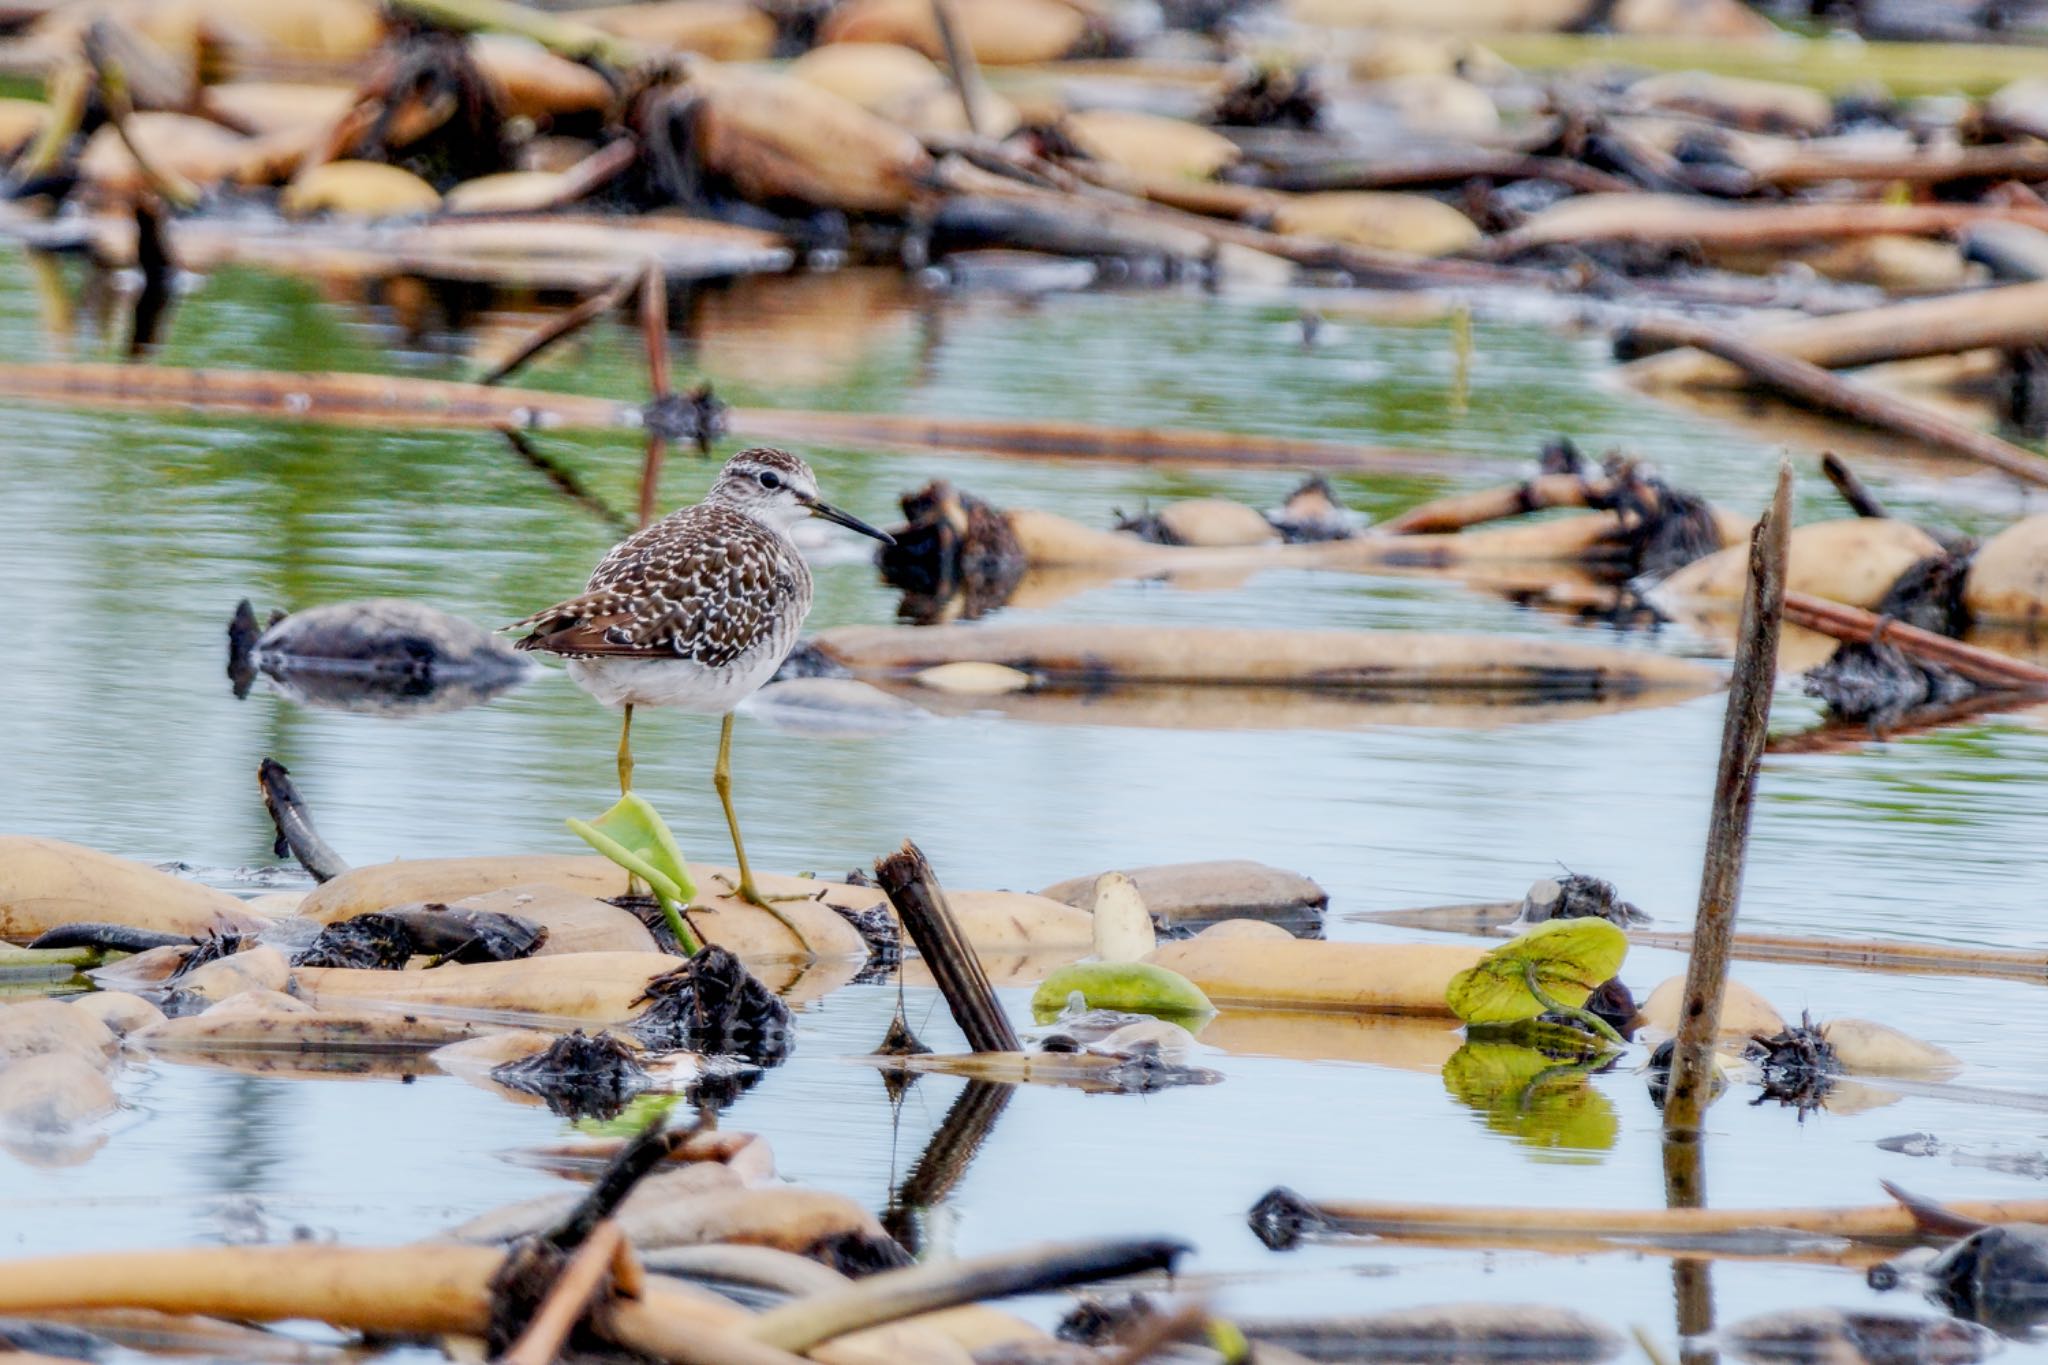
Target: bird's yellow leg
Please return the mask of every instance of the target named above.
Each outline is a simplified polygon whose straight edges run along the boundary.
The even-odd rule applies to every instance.
[[[735,717],[728,712],[723,719],[713,779],[729,827],[740,875],[739,883],[732,891],[741,900],[768,910],[802,939],[797,927],[775,910],[772,902],[779,900],[798,900],[808,898],[800,895],[769,897],[761,893],[753,880],[731,796],[731,744]]]
[[[629,702],[623,705],[623,722],[617,757],[617,769],[621,797],[631,792],[634,765],[630,748],[630,734],[633,716],[633,704]]]

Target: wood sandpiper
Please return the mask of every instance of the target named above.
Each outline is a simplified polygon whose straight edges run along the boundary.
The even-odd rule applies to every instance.
[[[753,881],[731,798],[730,758],[734,707],[771,678],[793,647],[813,599],[813,579],[789,529],[809,517],[824,518],[891,545],[891,536],[819,500],[815,476],[804,460],[784,450],[763,447],[743,450],[727,463],[703,500],[653,523],[612,549],[593,571],[584,593],[515,623],[510,629],[530,628],[515,648],[562,656],[572,680],[602,703],[624,709],[617,770],[622,794],[631,789],[633,766],[629,739],[635,705],[666,706],[723,717],[713,781],[729,827],[740,873],[738,896],[759,906],[768,904]]]

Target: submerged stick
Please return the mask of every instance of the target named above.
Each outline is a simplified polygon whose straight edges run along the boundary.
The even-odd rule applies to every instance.
[[[1190,1250],[1184,1242],[1160,1239],[1117,1239],[1038,1246],[1005,1253],[921,1265],[869,1276],[838,1292],[812,1295],[762,1314],[747,1331],[751,1338],[800,1354],[829,1339],[921,1314],[969,1303],[1084,1284],[1157,1270],[1171,1271],[1176,1258]]]
[[[325,883],[349,870],[350,864],[336,853],[317,832],[285,766],[266,756],[258,766],[258,786],[277,833],[275,852],[279,857],[288,852],[320,883]]]
[[[1637,324],[1636,334],[1658,341],[1690,346],[1736,364],[1764,388],[1816,408],[1875,426],[1984,463],[2029,483],[2048,487],[2048,458],[1885,393],[1842,379],[1817,365],[1790,357],[1721,329],[1688,321],[1660,319]]]
[[[550,347],[622,304],[640,282],[642,271],[625,273],[614,283],[584,299],[571,309],[546,322],[532,333],[508,356],[474,381],[485,386],[498,384]]]
[[[1851,606],[1802,593],[1786,593],[1782,608],[1785,620],[1846,642],[1869,644],[1880,640],[1921,661],[1939,664],[1983,686],[2012,689],[2048,689],[2048,668],[1957,640]]]
[[[882,1222],[892,1235],[916,1253],[916,1221],[904,1215],[938,1204],[959,1184],[1015,1093],[1015,1085],[970,1079],[958,1094],[901,1184],[893,1192]]]
[[[1861,518],[1884,519],[1889,517],[1888,511],[1848,464],[1833,451],[1823,453],[1821,465],[1823,473],[1856,515]]]
[[[1000,1005],[980,961],[955,919],[929,862],[916,845],[907,839],[900,850],[875,862],[876,878],[926,963],[971,1048],[977,1052],[1022,1052],[1022,1045]]]
[[[1378,531],[1394,535],[1456,532],[1486,522],[1511,518],[1550,508],[1589,506],[1589,494],[1609,491],[1611,480],[1590,481],[1578,474],[1544,474],[1519,483],[1455,494],[1425,502],[1374,528]]]
[[[1664,1113],[1666,1136],[1698,1132],[1713,1080],[1713,1062],[1761,757],[1774,688],[1790,529],[1792,476],[1789,463],[1781,463],[1772,505],[1752,533],[1748,577],[1726,715],[1696,921]],[[1674,1202],[1685,1202],[1682,1192],[1674,1192]]]
[[[587,487],[573,471],[534,445],[524,432],[505,427],[501,433],[514,450],[529,464],[546,476],[559,491],[581,505],[622,535],[628,535],[637,528],[631,520],[613,509]]]

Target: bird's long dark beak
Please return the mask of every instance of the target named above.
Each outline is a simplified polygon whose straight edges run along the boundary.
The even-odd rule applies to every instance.
[[[896,544],[892,536],[852,515],[815,499],[807,499],[806,504],[812,516],[834,522],[888,545]]]

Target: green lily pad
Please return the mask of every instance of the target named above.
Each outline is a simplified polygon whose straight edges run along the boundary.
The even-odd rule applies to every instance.
[[[1533,1018],[1556,1006],[1579,1009],[1596,988],[1617,974],[1628,948],[1626,935],[1610,921],[1596,918],[1552,920],[1498,947],[1474,966],[1453,976],[1446,993],[1446,1004],[1467,1024],[1510,1023]]]
[[[682,853],[668,827],[651,804],[630,791],[594,822],[567,819],[568,827],[605,857],[647,882],[662,908],[673,933],[686,952],[694,954],[700,946],[681,917],[681,910],[694,896],[695,888]]]
[[[1034,1015],[1043,1020],[1057,1015],[1066,1005],[1071,994],[1079,991],[1088,1007],[1169,1017],[1204,1016],[1215,1013],[1214,1007],[1204,993],[1183,975],[1153,964],[1130,962],[1092,962],[1073,964],[1057,969],[1038,986],[1032,1001]]]

